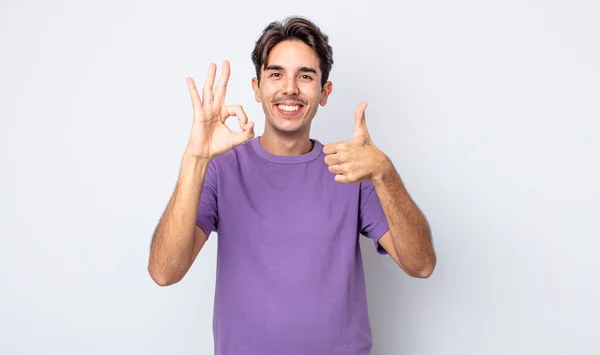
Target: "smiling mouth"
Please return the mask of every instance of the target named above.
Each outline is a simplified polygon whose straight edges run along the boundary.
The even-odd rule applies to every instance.
[[[303,105],[299,104],[277,104],[276,106],[278,111],[283,115],[286,116],[294,116],[300,112],[303,107]]]

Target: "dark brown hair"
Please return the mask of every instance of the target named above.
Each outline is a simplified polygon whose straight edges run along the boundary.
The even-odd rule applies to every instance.
[[[328,36],[323,33],[314,23],[307,19],[302,17],[295,16],[289,17],[280,22],[276,21],[270,23],[263,31],[256,43],[251,57],[255,67],[257,77],[260,83],[260,78],[261,69],[266,67],[268,54],[276,44],[286,40],[299,40],[305,43],[315,51],[320,61],[320,68],[322,75],[321,84],[322,88],[327,81],[333,64],[333,57],[332,48],[328,42]]]

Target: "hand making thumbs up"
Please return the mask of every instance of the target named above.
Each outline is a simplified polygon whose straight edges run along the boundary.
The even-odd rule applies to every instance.
[[[355,114],[355,126],[353,138],[349,140],[341,142],[333,142],[328,144],[323,147],[323,151],[326,155],[325,162],[328,166],[329,171],[335,174],[335,181],[341,183],[350,183],[361,182],[373,178],[380,170],[388,160],[388,157],[374,145],[368,132],[365,117],[365,111],[368,103],[364,102],[357,107]]]

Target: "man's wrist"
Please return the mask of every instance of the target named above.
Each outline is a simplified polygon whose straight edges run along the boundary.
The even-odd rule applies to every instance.
[[[372,183],[377,184],[382,184],[391,179],[396,173],[395,168],[391,160],[387,155],[382,153],[382,158],[381,158],[377,168],[371,178]]]
[[[190,152],[186,150],[183,155],[182,160],[182,170],[191,171],[195,173],[200,172],[206,172],[210,163],[212,160],[212,158],[199,157],[190,153]]]

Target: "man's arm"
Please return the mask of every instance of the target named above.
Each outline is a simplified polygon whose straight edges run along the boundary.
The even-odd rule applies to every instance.
[[[386,159],[377,173],[372,176],[371,181],[378,196],[390,230],[381,238],[379,242],[401,268],[410,276],[422,278],[427,278],[432,274],[437,261],[431,238],[431,231],[426,218],[411,198],[400,178],[391,161]]]
[[[333,142],[325,145],[322,151],[326,154],[325,161],[330,172],[335,174],[335,181],[342,183],[355,183],[367,180],[371,181],[378,196],[390,230],[378,242],[409,276],[425,278],[431,275],[436,264],[436,256],[432,245],[430,229],[425,217],[410,197],[403,184],[390,159],[374,145],[366,126],[365,111],[368,103],[362,102],[355,112],[355,127],[353,139],[342,142]]]
[[[207,239],[205,232],[196,225],[196,221],[201,192],[210,162],[217,156],[222,154],[254,137],[254,122],[249,122],[243,108],[238,105],[225,106],[224,102],[230,73],[230,63],[224,60],[221,77],[213,92],[217,66],[211,62],[201,98],[193,79],[188,77],[186,81],[192,102],[194,119],[189,141],[182,159],[181,169],[175,190],[164,213],[157,226],[152,239],[148,270],[155,283],[164,286],[179,282],[185,275]],[[241,132],[234,132],[224,123],[229,116],[237,116]]]
[[[173,194],[164,213],[161,218],[156,228],[152,239],[148,269],[153,281],[162,286],[170,285],[180,281],[188,271],[207,238],[206,234],[196,225],[196,219],[200,197],[205,175],[208,168],[209,160],[195,157],[186,153],[183,157],[180,174]]]

